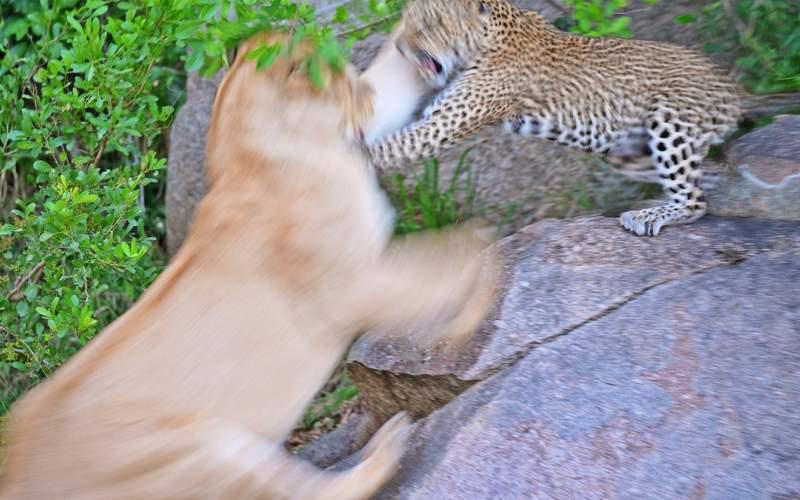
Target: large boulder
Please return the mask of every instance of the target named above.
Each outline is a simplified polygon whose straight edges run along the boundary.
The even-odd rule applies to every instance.
[[[369,407],[384,415],[404,408],[420,415],[432,408],[407,406],[418,403],[414,398],[396,399],[395,394],[427,393],[437,377],[460,381],[471,386],[420,422],[398,475],[380,497],[385,499],[646,498],[795,498],[800,490],[800,239],[800,223],[707,218],[689,226],[669,229],[657,238],[636,238],[618,228],[614,220],[595,218],[538,223],[506,241],[508,260],[506,290],[494,316],[461,357],[443,358],[434,353],[420,353],[398,344],[389,346],[365,336],[355,347],[349,363],[358,367],[355,378]],[[378,376],[391,383],[378,390]],[[364,386],[364,371],[375,371]],[[392,386],[401,379],[406,388]]]
[[[749,256],[791,243],[800,249],[800,225],[786,226],[754,222],[738,222],[708,218],[687,226],[669,228],[655,238],[636,237],[621,229],[614,218],[590,217],[564,221],[545,220],[528,227],[498,243],[505,262],[504,278],[496,308],[479,332],[462,351],[417,349],[402,338],[366,335],[353,345],[347,360],[349,372],[371,410],[384,419],[402,409],[421,417],[440,407],[476,382],[484,380],[512,365],[538,346],[548,343],[624,305],[652,288],[699,273],[737,263]]]
[[[773,123],[748,133],[734,141],[726,150],[727,169],[718,187],[710,191],[708,196],[710,211],[719,215],[779,219],[800,220],[800,116],[786,116],[777,117]]]

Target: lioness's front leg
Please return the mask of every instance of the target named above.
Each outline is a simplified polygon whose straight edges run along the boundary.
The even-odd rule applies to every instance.
[[[366,500],[374,496],[396,471],[412,427],[407,415],[400,413],[385,423],[365,446],[361,461],[352,468],[339,472],[324,471],[301,459],[290,455],[280,443],[269,441],[236,422],[217,419],[197,423],[157,436],[151,434],[152,442],[139,443],[138,454],[132,454],[133,461],[117,473],[107,474],[104,489],[78,497],[95,499],[160,498],[295,500]]]
[[[428,338],[419,340],[432,342],[442,338],[458,342],[471,335],[488,312],[492,304],[498,271],[498,264],[485,231],[464,227],[435,233],[410,235],[393,242],[375,267],[366,274],[356,288],[358,292],[354,299],[359,310],[363,311],[367,327],[385,325],[401,330],[423,322],[438,323],[440,327],[427,332]]]

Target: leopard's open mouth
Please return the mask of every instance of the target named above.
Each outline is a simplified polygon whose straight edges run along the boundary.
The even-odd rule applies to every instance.
[[[417,58],[422,68],[428,72],[434,75],[439,75],[443,73],[444,68],[442,64],[435,58],[426,51],[422,50],[417,50]]]

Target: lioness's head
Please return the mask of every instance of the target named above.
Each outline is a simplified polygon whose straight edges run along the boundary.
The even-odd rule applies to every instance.
[[[320,88],[313,84],[303,63],[313,50],[310,44],[301,42],[288,52],[290,37],[287,33],[260,33],[241,44],[233,63],[219,87],[213,107],[208,137],[209,180],[213,183],[216,154],[233,143],[260,149],[272,140],[279,140],[275,134],[280,130],[280,136],[305,137],[312,133],[321,141],[327,140],[332,133],[342,140],[355,144],[359,138],[360,130],[372,116],[373,90],[369,84],[359,80],[356,69],[347,63],[343,71],[336,72],[324,64],[320,64],[320,75],[324,85]],[[262,70],[257,70],[257,62],[247,57],[250,52],[261,47],[279,44],[283,47],[271,66]]]

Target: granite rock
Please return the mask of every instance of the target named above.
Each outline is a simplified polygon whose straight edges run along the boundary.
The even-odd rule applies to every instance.
[[[224,76],[222,72],[212,79],[201,78],[196,72],[188,75],[186,88],[187,98],[185,103],[178,112],[170,129],[165,207],[166,213],[167,247],[169,255],[173,255],[186,237],[195,207],[206,191],[205,159],[206,155],[206,136],[208,131],[210,115],[217,87]]]
[[[732,142],[725,152],[727,167],[717,187],[708,193],[709,207],[710,212],[718,215],[793,220],[800,220],[800,116],[778,116],[773,123],[748,133]]]
[[[751,256],[788,245],[800,249],[800,225],[754,221],[737,221],[707,217],[691,225],[669,228],[656,238],[637,237],[621,229],[614,218],[589,217],[564,221],[542,220],[497,243],[504,261],[503,279],[497,305],[472,340],[461,351],[439,348],[420,350],[401,337],[394,338],[383,335],[366,335],[354,344],[347,359],[349,372],[370,410],[384,420],[401,409],[422,417],[442,406],[476,382],[484,380],[514,364],[538,346],[549,343],[628,303],[655,287],[713,269],[734,264]]]
[[[795,499],[800,495],[800,283],[800,222],[725,220],[710,217],[697,223],[690,232],[669,231],[674,239],[635,239],[644,245],[623,244],[617,233],[597,219],[540,223],[525,231],[537,236],[517,246],[517,255],[524,256],[503,305],[521,319],[493,325],[491,346],[483,340],[478,359],[505,360],[488,371],[486,363],[458,368],[462,374],[483,377],[447,404],[419,421],[397,476],[377,499],[609,499]],[[616,281],[624,255],[641,279],[634,291],[630,275]],[[595,244],[574,245],[574,234],[589,233]],[[358,458],[356,453],[332,468],[338,470],[352,466]],[[558,286],[567,288],[571,301],[552,296]],[[619,286],[618,300],[608,300],[608,290]],[[539,277],[549,275],[554,287],[543,287]],[[526,342],[514,342],[508,334],[516,334]],[[550,315],[552,324],[540,320]],[[596,280],[601,273],[610,280]],[[592,232],[587,225],[603,228]]]
[[[722,265],[656,285],[618,307],[531,351],[509,368],[476,385],[419,424],[397,477],[378,498],[385,499],[572,499],[639,498],[782,499],[797,498],[800,491],[800,293],[800,247],[794,242],[754,254],[735,264]]]

